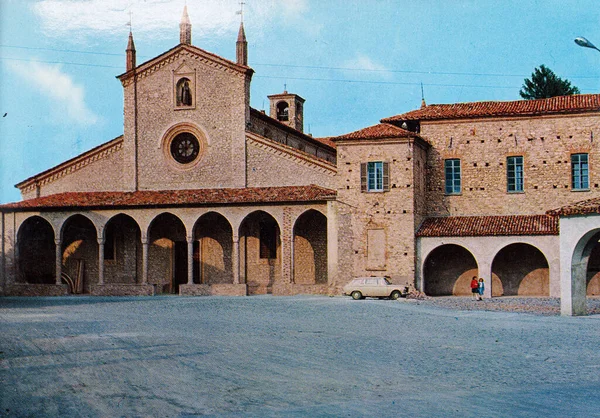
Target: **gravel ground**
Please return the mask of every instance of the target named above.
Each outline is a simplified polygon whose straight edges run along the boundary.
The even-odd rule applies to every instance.
[[[525,299],[505,298],[477,303],[466,298],[442,298],[398,301],[369,299],[358,301],[345,297],[157,297],[120,297],[0,298],[0,415],[12,417],[312,417],[331,416],[362,417],[600,417],[600,315],[573,318],[547,314],[555,300],[530,299],[541,306],[535,313],[489,312],[490,308],[522,309]]]
[[[470,297],[425,297],[422,299],[414,299],[409,300],[417,305],[432,306],[448,309],[472,311],[497,311],[527,313],[539,315],[560,315],[560,298],[536,297],[498,297],[490,299],[485,299],[481,301],[474,301]],[[600,297],[587,297],[588,314],[593,315],[600,314]]]

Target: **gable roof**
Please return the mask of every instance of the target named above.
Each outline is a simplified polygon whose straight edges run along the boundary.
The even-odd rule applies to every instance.
[[[346,134],[332,138],[333,141],[348,140],[376,139],[391,138],[421,138],[418,134],[398,127],[394,125],[386,123],[381,123],[376,125],[371,126]]]
[[[510,215],[506,216],[464,216],[434,217],[425,219],[416,234],[417,237],[456,237],[479,236],[536,235],[558,235],[558,217],[547,215]]]
[[[233,70],[240,73],[249,75],[253,74],[254,70],[248,66],[240,65],[234,62],[189,44],[180,44],[167,51],[137,66],[133,69],[116,77],[123,83],[129,80],[135,74],[142,78],[148,71],[153,69],[154,67],[167,60],[171,57],[179,53],[188,53],[194,55],[199,58],[204,59],[228,69]]]
[[[600,214],[600,197],[599,197],[589,199],[577,202],[573,204],[564,206],[563,207],[547,211],[546,213],[550,215],[568,216],[579,215],[596,214]]]
[[[530,100],[508,101],[503,102],[495,101],[427,105],[415,110],[402,114],[382,119],[382,122],[398,122],[412,120],[437,120],[510,116],[534,116],[552,114],[600,111],[600,94],[581,94],[583,95],[560,96],[546,99]]]
[[[298,186],[246,188],[199,189],[189,190],[145,191],[127,192],[67,192],[1,205],[0,212],[7,212],[46,209],[57,210],[61,209],[84,208],[158,207],[189,206],[271,203],[310,202],[332,200],[337,193],[333,190],[314,185]]]
[[[123,139],[123,135],[102,144],[42,172],[28,178],[15,185],[15,187],[24,190],[30,187],[34,187],[36,183],[43,185],[72,172],[76,171],[86,166],[90,163],[107,156],[122,149]]]

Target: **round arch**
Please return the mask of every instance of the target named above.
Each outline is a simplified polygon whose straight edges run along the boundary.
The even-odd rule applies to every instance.
[[[227,218],[219,212],[211,211],[202,215],[195,223],[193,229],[194,242],[193,247],[193,270],[194,274],[193,281],[198,284],[229,284],[233,283],[233,229],[231,224]]]
[[[470,251],[461,245],[453,244],[443,244],[433,249],[427,256],[425,260],[423,269],[424,287],[424,292],[430,296],[437,296],[452,295],[456,296],[471,295],[470,282],[473,276],[478,276],[478,267],[476,259]]]
[[[574,289],[586,289],[580,293],[587,295],[600,295],[600,229],[593,229],[582,236],[575,246],[571,260],[571,275]]]
[[[92,220],[82,214],[73,214],[64,221],[61,230],[62,254],[62,275],[66,276],[73,293],[89,293],[91,285],[97,283],[98,273],[98,254],[97,231],[96,227]]]
[[[28,218],[20,225],[17,233],[18,271],[17,282],[33,284],[56,284],[55,259],[55,234],[52,225],[45,219],[36,215]]]
[[[314,209],[309,209],[301,214],[294,223],[293,232],[293,281],[297,284],[326,284],[328,280],[327,271],[327,217],[322,213]]]
[[[281,252],[281,229],[274,216],[263,210],[257,210],[247,215],[242,221],[239,228],[240,250],[240,270],[245,278],[249,294],[267,294],[272,293],[274,283],[281,281],[282,276],[281,265],[282,261]]]
[[[154,285],[157,293],[178,293],[179,289],[179,285],[187,283],[187,272],[188,268],[187,257],[187,238],[185,224],[179,217],[169,212],[163,212],[153,218],[148,227],[148,284]]]
[[[544,254],[536,247],[527,243],[512,243],[502,248],[495,256],[492,263],[492,296],[549,296],[550,293],[549,288],[550,283],[549,266],[548,262]]]
[[[101,232],[104,243],[104,282],[108,283],[131,284],[137,283],[137,277],[141,276],[142,268],[141,228],[136,220],[128,214],[121,213],[112,216],[104,226]]]

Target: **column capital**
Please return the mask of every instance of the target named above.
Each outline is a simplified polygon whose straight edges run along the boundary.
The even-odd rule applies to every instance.
[[[54,240],[54,241],[56,245],[60,245],[62,242],[63,241],[59,238],[57,239]]]
[[[105,243],[105,239],[103,238],[97,238],[97,241],[98,245],[104,245]]]
[[[195,242],[194,241],[194,237],[193,235],[189,236],[190,235],[186,236],[186,240],[188,244],[191,243]]]

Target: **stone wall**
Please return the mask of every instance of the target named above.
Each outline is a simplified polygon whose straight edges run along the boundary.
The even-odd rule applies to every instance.
[[[596,196],[599,190],[600,178],[598,170],[600,166],[600,114],[574,115],[510,118],[496,118],[450,121],[421,121],[421,136],[432,143],[427,162],[428,187],[427,192],[427,211],[429,216],[472,215],[539,214],[551,209]],[[589,153],[590,191],[573,191],[571,187],[571,153]],[[458,195],[446,195],[444,188],[444,159],[457,158],[461,159],[462,183],[462,193]],[[507,160],[508,156],[524,156],[524,191],[520,193],[507,193]]]
[[[424,176],[425,146],[421,141],[395,140],[386,140],[354,142],[350,141],[337,143],[338,155],[338,226],[339,266],[337,286],[338,290],[355,276],[390,276],[392,283],[414,287],[415,263],[415,229],[424,211],[415,208],[415,204],[424,202],[424,177],[414,178],[415,173],[419,176]],[[388,192],[361,192],[360,164],[371,161],[383,161],[389,163],[390,188]],[[377,255],[369,254],[376,251]]]
[[[127,185],[130,190],[135,187],[136,167],[139,189],[148,190],[195,188],[241,187],[245,186],[245,131],[249,108],[248,79],[245,75],[182,49],[168,58],[154,71],[149,71],[137,77],[137,81],[127,83],[124,89],[125,103],[125,121],[124,148],[126,156]],[[181,123],[191,126],[205,138],[198,138],[205,147],[198,163],[183,166],[173,160],[164,141],[168,130]],[[176,106],[175,87],[180,75],[190,79],[194,106]],[[138,152],[134,152],[136,139]],[[137,101],[137,113],[134,107]]]

